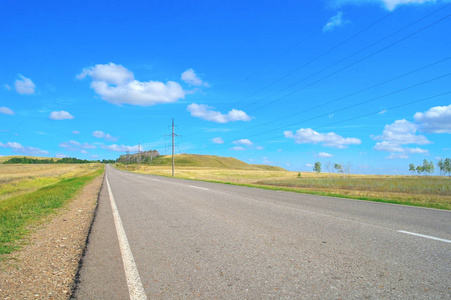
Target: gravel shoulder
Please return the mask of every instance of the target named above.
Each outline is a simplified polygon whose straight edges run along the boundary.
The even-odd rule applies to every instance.
[[[0,262],[0,299],[69,299],[74,284],[80,261],[97,204],[99,192],[103,181],[103,176],[99,176],[84,187],[82,191],[65,207],[59,210],[58,214],[51,217],[39,227],[35,231],[29,238],[27,244],[19,251],[11,255],[9,260]]]

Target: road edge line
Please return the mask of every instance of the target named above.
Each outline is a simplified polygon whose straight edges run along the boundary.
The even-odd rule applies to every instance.
[[[147,298],[133,257],[128,240],[126,236],[120,216],[111,189],[108,179],[108,175],[105,175],[107,185],[109,194],[111,207],[113,212],[113,216],[117,234],[121,253],[130,297],[131,300],[147,300]]]

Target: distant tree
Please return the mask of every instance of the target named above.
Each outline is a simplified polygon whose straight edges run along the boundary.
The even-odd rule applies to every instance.
[[[424,172],[424,170],[423,166],[417,166],[416,169],[417,173],[420,174],[423,172]]]
[[[330,161],[327,161],[325,165],[325,166],[329,173],[332,173],[332,165]]]
[[[432,174],[434,171],[434,165],[432,161],[429,162],[425,159],[423,160],[422,171],[428,174]]]
[[[313,169],[313,170],[319,174],[321,171],[321,162],[315,162]]]
[[[345,167],[345,170],[348,175],[352,174],[351,173],[352,166],[351,162],[348,162]]]
[[[416,166],[412,163],[410,164],[409,165],[409,171],[413,173],[414,174],[416,170],[415,167]]]
[[[435,167],[433,161],[430,161],[429,164],[429,168],[430,174],[433,174],[435,170]]]
[[[301,178],[302,177],[301,172],[298,172],[298,176],[296,177]]]
[[[341,164],[336,164],[338,163],[334,164],[334,169],[338,171],[337,172],[342,174],[343,176],[344,172],[343,165]]]
[[[438,159],[437,166],[439,169],[439,175],[442,176],[444,172],[444,163],[443,159],[440,159],[439,161]]]
[[[446,176],[446,173],[448,173],[448,175],[451,179],[451,160],[450,158],[446,158],[443,163],[444,165],[444,172]]]

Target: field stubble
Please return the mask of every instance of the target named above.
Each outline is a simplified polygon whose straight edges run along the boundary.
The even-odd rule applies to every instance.
[[[242,170],[194,167],[177,167],[175,173],[177,178],[218,182],[260,187],[271,189],[349,198],[403,204],[451,210],[451,181],[448,177],[428,176],[398,176],[376,175],[347,175],[323,173],[303,172],[299,178],[299,172],[256,170]],[[136,165],[128,165],[126,170],[124,165],[118,164],[119,169],[148,174],[171,176],[171,167],[165,166],[153,166],[141,165],[139,172]]]

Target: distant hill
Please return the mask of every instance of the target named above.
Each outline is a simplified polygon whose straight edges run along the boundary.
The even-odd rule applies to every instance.
[[[208,155],[186,154],[175,155],[175,163],[177,166],[190,167],[197,167],[220,168],[230,169],[253,170],[262,170],[283,171],[287,171],[280,167],[265,165],[258,165],[248,164],[242,161],[232,157],[225,157]],[[160,156],[153,159],[149,164],[152,165],[165,165],[170,166],[172,163],[172,156],[168,155]]]

